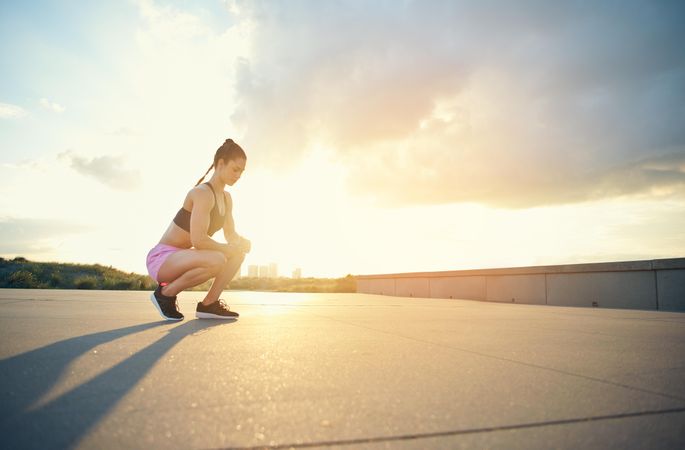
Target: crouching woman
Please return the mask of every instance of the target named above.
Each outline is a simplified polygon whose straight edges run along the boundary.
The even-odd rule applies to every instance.
[[[187,194],[181,207],[156,246],[149,251],[146,262],[149,274],[159,285],[151,295],[152,303],[165,320],[181,320],[185,317],[178,309],[177,296],[180,292],[214,278],[212,285],[205,297],[196,307],[196,318],[237,319],[240,315],[234,311],[219,297],[238,271],[251,246],[251,242],[236,233],[232,213],[232,200],[230,194],[224,191],[225,186],[233,186],[243,174],[246,164],[246,155],[242,148],[232,140],[228,138],[215,153],[213,162],[205,174]],[[222,228],[227,243],[219,243],[210,237]],[[209,181],[201,183],[213,168],[213,173]]]

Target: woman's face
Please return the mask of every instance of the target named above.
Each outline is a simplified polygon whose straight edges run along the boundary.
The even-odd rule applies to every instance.
[[[246,160],[242,158],[240,158],[233,160],[229,160],[227,164],[223,164],[223,167],[220,171],[221,178],[223,182],[227,185],[231,186],[235,184],[240,178],[245,169],[246,164]]]

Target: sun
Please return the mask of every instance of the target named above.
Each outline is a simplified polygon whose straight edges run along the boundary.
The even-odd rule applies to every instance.
[[[345,168],[335,158],[333,153],[321,147],[313,147],[298,162],[286,169],[251,168],[236,186],[234,197],[234,215],[238,232],[252,240],[254,248],[244,263],[261,265],[276,261],[280,273],[287,274],[296,267],[301,267],[305,274],[315,274],[335,276],[350,270],[347,261],[340,261],[331,249],[340,247],[340,242],[350,238],[344,227],[352,210],[351,199],[345,188]]]

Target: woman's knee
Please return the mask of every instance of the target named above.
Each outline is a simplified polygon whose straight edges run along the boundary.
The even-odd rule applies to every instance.
[[[235,264],[236,260],[242,262],[245,258],[245,253],[236,248],[230,248],[230,249],[225,255],[227,264]]]
[[[211,257],[208,258],[208,263],[207,267],[215,274],[219,273],[222,269],[230,265],[240,264],[244,261],[245,257],[244,253],[240,252],[225,254],[221,252],[214,252],[213,250]]]
[[[240,264],[245,260],[246,254],[242,252],[238,252],[233,254],[228,258],[227,262],[229,262],[235,264],[236,262]]]
[[[225,264],[226,264],[227,260],[226,256],[222,253],[217,251],[212,251],[207,260],[207,268],[214,272],[218,273]]]

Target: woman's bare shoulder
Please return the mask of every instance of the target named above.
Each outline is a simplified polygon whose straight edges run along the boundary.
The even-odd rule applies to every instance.
[[[204,184],[201,184],[196,186],[189,190],[187,196],[192,197],[196,196],[205,197],[211,196],[212,194],[211,190],[208,186]]]
[[[184,204],[189,206],[189,210],[191,209],[195,202],[213,202],[213,196],[208,186],[202,184],[192,188],[187,192]]]

